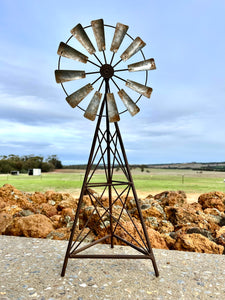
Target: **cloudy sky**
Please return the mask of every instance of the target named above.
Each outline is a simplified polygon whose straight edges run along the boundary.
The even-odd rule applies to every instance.
[[[70,36],[70,30],[79,23],[86,27],[92,20],[103,18],[105,23],[115,26],[117,22],[129,25],[128,33],[133,37],[139,36],[147,43],[143,51],[146,57],[155,59],[157,69],[149,72],[148,86],[153,88],[151,99],[142,97],[138,104],[141,110],[134,118],[127,113],[123,114],[119,123],[128,157],[130,163],[152,163],[225,161],[225,155],[225,94],[224,90],[225,68],[225,2],[221,0],[152,0],[125,1],[117,0],[112,1],[90,0],[79,1],[37,0],[0,0],[0,155],[16,154],[20,155],[31,154],[47,156],[57,154],[64,164],[86,163],[96,123],[85,119],[82,111],[77,108],[72,109],[65,100],[65,95],[60,85],[56,84],[54,74],[58,62],[57,49],[60,41],[66,41]],[[81,81],[75,81],[72,86],[67,83],[69,90],[74,91],[85,84]],[[93,66],[81,64],[78,69],[88,71]],[[127,79],[132,79],[133,74],[122,74]],[[140,76],[140,82],[144,79]]]

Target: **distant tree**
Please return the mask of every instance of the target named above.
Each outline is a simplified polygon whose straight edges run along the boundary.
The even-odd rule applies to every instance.
[[[1,159],[0,162],[0,173],[10,173],[11,169],[12,171],[12,166],[11,166],[9,161],[6,159]]]
[[[144,170],[146,167],[146,165],[140,165],[141,171],[142,172],[144,172]]]
[[[7,156],[4,155],[0,156],[0,173],[9,173],[14,170],[24,173],[25,173],[29,170],[27,169],[32,169],[37,168],[42,169],[43,172],[48,172],[53,170],[56,168],[61,168],[63,167],[61,162],[58,158],[57,155],[52,155],[48,157],[46,161],[44,161],[44,157],[42,156],[36,156],[32,154],[30,155],[20,156],[12,154],[11,154]]]
[[[23,167],[23,162],[22,162],[20,157],[18,155],[10,154],[7,159],[12,169],[19,171],[21,171]]]
[[[43,173],[44,172],[49,172],[54,170],[55,168],[53,164],[47,162],[43,162],[42,165],[41,169]]]
[[[47,162],[52,164],[53,165],[55,169],[61,169],[63,167],[61,162],[58,158],[57,155],[52,155],[47,158]]]
[[[30,169],[36,168],[40,168],[42,167],[43,159],[45,159],[41,156],[40,156],[28,155],[30,156],[26,156],[25,159],[23,166],[23,168],[27,170]]]

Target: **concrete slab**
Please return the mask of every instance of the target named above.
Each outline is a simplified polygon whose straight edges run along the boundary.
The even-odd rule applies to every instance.
[[[151,261],[145,260],[113,260],[69,259],[66,275],[62,279],[60,275],[67,245],[67,241],[60,241],[19,237],[0,236],[0,300],[14,299],[19,300],[26,299],[37,299],[46,300],[63,299],[82,300],[95,299],[106,300],[110,299],[123,300],[131,299],[135,300],[174,299],[225,299],[225,261],[224,256],[220,255],[173,251],[157,249],[153,249],[160,273],[159,278],[155,277]],[[136,254],[134,250],[128,247],[116,246],[112,251],[108,245],[99,245],[87,250],[95,254],[103,253]]]

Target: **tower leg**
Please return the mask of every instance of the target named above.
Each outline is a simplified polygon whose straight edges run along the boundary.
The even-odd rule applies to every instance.
[[[100,115],[99,115],[93,140],[92,144],[89,158],[84,178],[80,195],[77,208],[76,213],[69,240],[65,257],[61,274],[62,277],[64,277],[70,253],[72,243],[79,216],[83,199],[84,194],[87,188],[87,184],[88,176],[89,175],[92,164],[93,157],[94,153],[94,150],[96,146],[98,132],[99,130],[103,112],[106,99],[104,99],[100,111]]]
[[[129,181],[131,182],[132,186],[133,195],[135,200],[136,206],[138,210],[140,221],[144,232],[144,236],[145,236],[149,252],[151,253],[152,261],[155,272],[156,277],[160,276],[159,275],[159,273],[155,259],[152,249],[148,234],[143,217],[137,195],[133,180],[129,166],[125,150],[124,146],[120,132],[119,127],[117,123],[115,123],[115,126],[118,138],[119,138],[120,145],[124,160],[126,168],[128,173]]]

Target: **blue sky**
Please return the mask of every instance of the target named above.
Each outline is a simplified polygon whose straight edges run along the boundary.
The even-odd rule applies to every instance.
[[[0,155],[16,154],[20,155],[31,154],[47,156],[57,154],[64,164],[86,163],[96,123],[85,119],[81,110],[71,108],[65,100],[65,95],[60,86],[55,83],[54,71],[57,67],[58,57],[56,53],[60,41],[66,41],[72,28],[79,23],[86,27],[92,20],[103,18],[105,23],[115,26],[117,22],[129,25],[128,33],[133,37],[139,36],[147,43],[143,50],[146,57],[155,59],[157,69],[149,72],[148,85],[154,89],[150,100],[142,97],[138,104],[141,112],[132,118],[128,113],[122,115],[119,123],[128,157],[130,163],[161,163],[203,161],[225,161],[225,140],[224,136],[225,120],[225,89],[224,85],[225,71],[225,2],[221,0],[192,0],[118,1],[88,1],[13,0],[0,0]],[[84,84],[76,81],[76,89]]]

